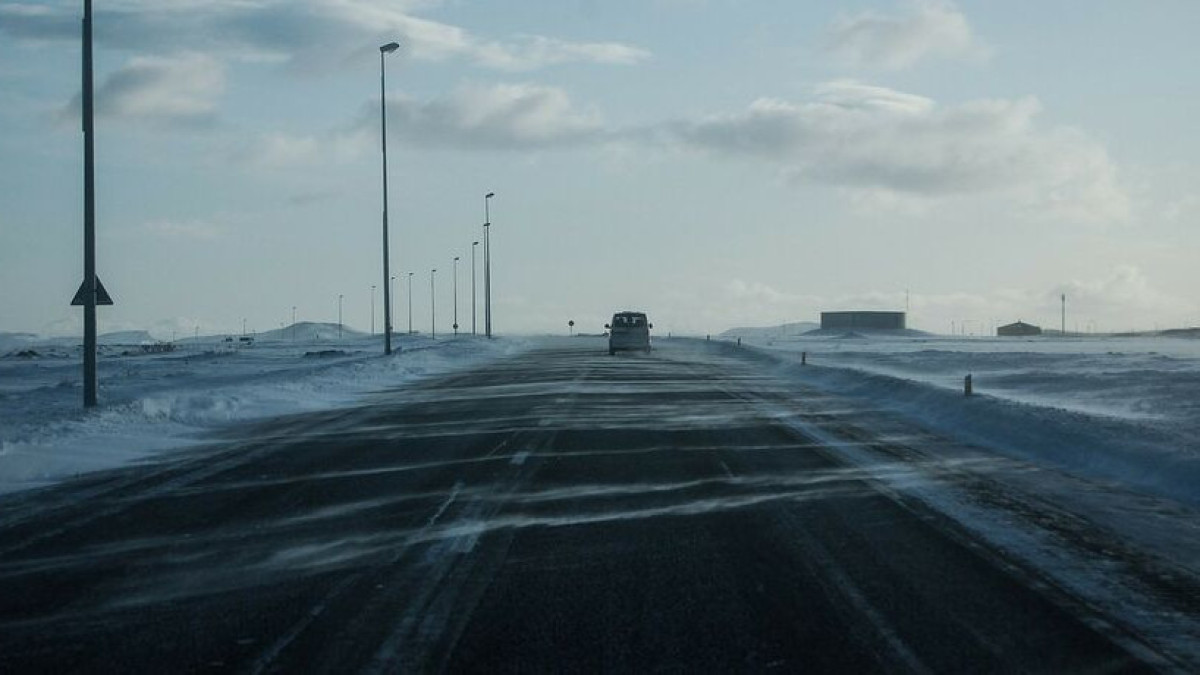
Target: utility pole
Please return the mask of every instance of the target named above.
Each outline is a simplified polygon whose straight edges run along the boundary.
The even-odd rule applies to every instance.
[[[94,140],[93,68],[92,41],[92,0],[85,0],[82,33],[82,122],[84,138],[84,269],[83,290],[84,324],[83,384],[84,408],[97,406],[97,333],[96,316],[98,282],[96,274],[95,253]]]
[[[1061,336],[1066,337],[1065,322],[1065,308],[1066,298],[1065,293],[1061,295]]]
[[[471,301],[472,335],[477,334],[476,325],[476,250],[480,241],[474,241],[471,248],[472,256],[472,274]]]
[[[436,269],[432,269],[430,278],[431,298],[431,339],[436,339],[436,314],[435,281]]]
[[[382,232],[384,297],[385,311],[384,341],[385,355],[390,355],[392,351],[391,335],[392,325],[389,280],[390,274],[389,257],[388,208],[387,154],[386,111],[385,62],[385,55],[396,51],[399,47],[398,43],[392,42],[379,47],[380,54],[381,130],[383,200],[382,209]]]
[[[453,259],[453,330],[454,335],[457,336],[459,327],[458,320],[458,309],[457,302],[458,298],[457,293],[457,271],[459,256],[455,256]]]
[[[490,212],[489,208],[490,200],[495,196],[495,192],[488,192],[485,196],[484,250],[484,279],[485,311],[485,334],[488,338],[492,338],[491,288],[490,281]]]

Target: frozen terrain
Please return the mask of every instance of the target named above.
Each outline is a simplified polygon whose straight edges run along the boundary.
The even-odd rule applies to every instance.
[[[203,442],[208,432],[232,423],[274,415],[315,410],[350,404],[369,392],[399,385],[415,378],[446,372],[521,349],[522,341],[462,338],[431,340],[423,336],[395,335],[392,357],[382,355],[382,338],[345,330],[340,338],[336,324],[302,324],[257,336],[251,343],[224,336],[180,339],[174,352],[152,353],[154,341],[142,331],[101,336],[98,363],[100,408],[90,411],[82,410],[80,351],[75,338],[42,339],[30,334],[0,334],[0,493],[35,487],[83,473],[152,458],[162,452]]]
[[[781,357],[781,363],[796,365],[804,352],[807,363],[802,379],[807,383],[919,421],[924,426],[1009,455],[1133,486],[1154,494],[1200,505],[1200,340],[1168,337],[896,338],[876,337],[805,337],[743,341]],[[964,377],[972,374],[974,397],[963,397]]]

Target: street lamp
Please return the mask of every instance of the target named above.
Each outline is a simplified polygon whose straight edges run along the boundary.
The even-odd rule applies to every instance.
[[[296,306],[292,306],[292,331],[291,329],[292,337],[292,341],[295,342],[296,332]]]
[[[379,47],[380,57],[381,123],[382,169],[383,201],[382,215],[383,277],[385,289],[385,324],[384,328],[385,338],[385,354],[391,354],[391,328],[390,293],[388,287],[388,283],[390,275],[389,264],[388,217],[387,146],[386,123],[385,68],[384,56],[397,50],[399,46],[395,41]]]
[[[453,331],[455,336],[457,336],[459,327],[457,309],[457,272],[458,262],[460,258],[457,256],[453,258],[453,313]]]
[[[371,309],[371,319],[370,323],[371,327],[371,331],[372,337],[375,333],[374,298],[376,287],[376,285],[371,285],[371,293],[370,297],[371,301],[370,305]]]
[[[410,271],[408,274],[408,332],[411,336],[413,332],[412,301],[412,282],[414,273]]]
[[[484,251],[484,265],[485,325],[485,333],[488,338],[492,338],[491,310],[490,265],[490,211],[489,209],[490,199],[495,196],[495,192],[490,192],[485,195]]]
[[[340,342],[342,338],[342,328],[343,324],[342,317],[342,312],[343,294],[338,294],[338,324],[339,332],[338,337]]]
[[[431,269],[430,281],[431,295],[431,339],[436,339],[436,315],[435,292],[435,279],[436,269]]]
[[[471,288],[472,310],[472,335],[476,335],[476,250],[480,241],[474,241],[471,248],[472,260],[472,284]]]
[[[391,310],[394,315],[394,302],[395,294],[394,283],[396,279],[396,276],[390,276],[389,289],[391,296],[391,301],[392,305]]]

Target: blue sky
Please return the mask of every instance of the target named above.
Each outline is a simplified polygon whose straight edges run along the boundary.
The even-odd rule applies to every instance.
[[[486,3],[425,0],[188,0],[96,0],[98,272],[118,304],[100,311],[100,330],[148,328],[159,334],[273,328],[292,319],[336,321],[337,295],[344,294],[346,323],[369,329],[370,286],[381,284],[379,233],[378,45],[396,39],[404,48],[388,58],[389,148],[393,270],[399,272],[396,327],[407,329],[406,271],[414,271],[414,329],[429,330],[429,269],[438,268],[439,333],[450,328],[452,258],[459,255],[459,323],[469,328],[470,242],[479,238],[485,192],[494,191],[494,313],[500,333],[599,328],[614,309],[644,309],[660,331],[695,332],[814,319],[822,309],[902,309],[908,290],[914,326],[940,332],[965,324],[974,332],[1017,319],[1056,326],[1059,294],[1069,295],[1069,327],[1117,330],[1200,324],[1197,137],[1188,123],[1200,114],[1191,70],[1200,6],[1190,2],[743,2],[694,0]],[[0,288],[0,330],[77,333],[81,312],[66,306],[81,276],[82,141],[77,114],[80,2],[0,2]]]

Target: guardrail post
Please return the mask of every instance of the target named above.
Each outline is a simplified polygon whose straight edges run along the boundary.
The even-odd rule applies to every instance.
[[[971,374],[967,374],[964,379],[964,396],[971,396],[973,393],[973,387],[972,376]]]

